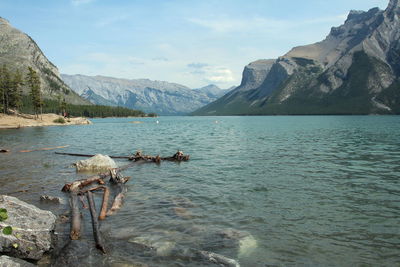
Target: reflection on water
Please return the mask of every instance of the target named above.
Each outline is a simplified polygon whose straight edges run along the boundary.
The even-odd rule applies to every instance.
[[[80,178],[70,165],[79,158],[57,155],[52,151],[21,153],[15,151],[34,148],[70,145],[57,151],[93,154],[128,155],[139,149],[150,154],[171,155],[179,149],[191,155],[191,161],[180,163],[163,162],[159,165],[147,164],[137,165],[123,172],[130,177],[128,193],[122,211],[102,223],[102,229],[109,247],[109,254],[103,257],[90,247],[90,256],[82,259],[85,265],[111,265],[141,263],[151,266],[202,266],[211,264],[198,251],[209,251],[237,260],[242,266],[291,265],[321,265],[348,266],[352,265],[393,266],[400,262],[399,250],[400,234],[398,226],[400,222],[400,135],[400,117],[317,116],[286,117],[163,117],[155,119],[140,119],[143,123],[129,123],[133,119],[95,119],[93,125],[60,127],[29,128],[16,130],[4,130],[0,132],[0,147],[11,149],[13,153],[0,155],[0,193],[6,193],[60,214],[68,210],[68,205],[55,206],[39,203],[39,195],[45,194],[67,198],[60,190],[64,183]],[[84,211],[85,230],[82,238],[90,243],[92,239],[89,213]],[[58,227],[61,237],[68,229],[68,225]],[[102,196],[96,195],[98,208]],[[120,165],[127,163],[121,159]]]

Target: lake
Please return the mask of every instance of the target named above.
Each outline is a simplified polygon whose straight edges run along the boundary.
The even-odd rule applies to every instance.
[[[129,155],[140,149],[146,154],[168,156],[173,155],[178,149],[191,156],[190,162],[134,165],[122,173],[131,177],[123,208],[115,215],[102,222],[101,229],[110,248],[106,257],[94,250],[82,261],[82,265],[129,266],[135,262],[152,266],[214,266],[209,262],[195,257],[197,251],[210,251],[236,260],[243,266],[400,266],[400,116],[265,116],[259,117],[181,117],[93,119],[94,125],[41,127],[0,131],[0,148],[12,149],[12,153],[0,154],[0,193],[11,195],[58,214],[68,212],[68,195],[59,191],[64,184],[86,176],[77,173],[71,164],[82,158],[54,154],[54,151],[90,154]],[[66,202],[60,206],[41,203],[38,198],[43,194],[62,197]],[[84,223],[83,240],[93,241],[89,212],[84,210]],[[69,145],[69,147],[56,150],[19,153],[20,150],[59,146]],[[69,225],[58,226],[59,238],[66,240]],[[135,244],[143,244],[154,248],[150,252],[139,249]],[[101,194],[95,194],[97,207],[100,208]],[[117,160],[120,166],[127,164],[126,160]]]

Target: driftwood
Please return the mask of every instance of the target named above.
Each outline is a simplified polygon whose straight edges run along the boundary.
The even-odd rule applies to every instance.
[[[104,191],[103,196],[102,205],[99,217],[99,220],[104,220],[106,217],[107,210],[108,206],[108,202],[110,194],[108,187],[104,187]]]
[[[169,157],[160,157],[158,154],[157,156],[143,155],[141,151],[137,151],[134,155],[129,158],[129,160],[136,162],[139,161],[152,162],[159,163],[163,160],[170,161],[179,161],[177,162],[184,161],[188,161],[190,157],[189,155],[184,155],[182,151],[177,151],[173,156]]]
[[[104,220],[106,217],[110,192],[109,188],[106,186],[100,186],[92,188],[82,191],[79,193],[82,197],[85,193],[95,191],[100,189],[104,191],[103,196],[102,205],[99,217],[98,219],[100,220]]]
[[[71,207],[71,227],[70,236],[71,240],[76,240],[80,238],[81,232],[81,218],[78,203],[78,197],[76,193],[72,193],[71,196],[71,203],[70,201]]]
[[[173,156],[169,157],[160,157],[159,155],[155,156],[147,155],[143,155],[141,151],[137,151],[134,155],[128,156],[109,156],[110,158],[123,159],[129,159],[130,161],[137,162],[150,162],[159,163],[164,160],[167,161],[175,161],[179,162],[184,161],[188,161],[190,157],[189,155],[184,155],[182,151],[177,151]],[[71,153],[55,152],[55,154],[62,155],[76,156],[83,157],[92,157],[96,155],[92,154],[87,154]]]
[[[92,154],[87,154],[71,153],[55,152],[55,154],[62,155],[74,156],[83,157],[92,157],[96,155]],[[110,158],[123,159],[128,159],[131,157],[129,156],[109,156]]]
[[[86,179],[74,181],[75,182],[65,184],[62,189],[63,192],[77,192],[84,187],[93,183],[96,182],[100,184],[104,184],[104,180],[103,182],[104,177],[103,174],[98,174],[100,175],[93,176]]]
[[[41,151],[51,150],[56,149],[68,147],[70,145],[66,145],[64,146],[51,147],[47,148],[42,148],[30,150],[22,150],[18,152],[20,152],[24,153],[28,152]]]
[[[87,206],[86,205],[85,200],[83,195],[81,194],[77,195],[79,196],[79,200],[81,201],[82,205],[82,209],[86,209],[89,207]]]
[[[90,191],[87,192],[87,197],[89,204],[90,212],[91,214],[93,231],[94,239],[96,244],[96,248],[97,248],[105,254],[106,253],[102,238],[101,237],[99,229],[99,224],[97,216],[97,211],[96,213],[95,205],[92,192]]]
[[[120,210],[123,204],[123,199],[125,198],[125,194],[127,191],[125,184],[129,179],[129,177],[127,177],[120,179],[117,183],[119,188],[118,192],[113,201],[111,208],[107,211],[106,216],[110,216],[115,214],[118,210]]]
[[[74,181],[75,182],[65,184],[62,189],[63,192],[70,192],[74,191],[77,192],[84,187],[91,184],[96,182],[102,185],[105,184],[104,179],[112,175],[112,173],[110,170],[115,170],[117,173],[130,167],[136,164],[135,162],[128,164],[119,168],[111,169],[108,171],[103,173],[99,173],[98,175],[92,176],[85,179]]]

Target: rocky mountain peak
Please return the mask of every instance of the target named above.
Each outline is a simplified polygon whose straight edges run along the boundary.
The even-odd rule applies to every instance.
[[[399,15],[400,15],[400,1],[398,0],[390,0],[389,4],[386,10],[385,11],[388,17],[391,17],[389,18],[394,19],[395,17],[396,14],[397,16],[396,15],[397,20]]]
[[[372,18],[380,11],[382,11],[377,7],[376,7],[367,11],[351,10],[345,22],[345,24],[349,22],[349,21],[353,21],[355,23],[362,23],[363,21],[367,21]]]
[[[0,17],[0,24],[5,24],[9,25],[9,21],[2,17]]]
[[[388,7],[385,11],[375,8],[365,11],[354,10],[350,11],[345,23],[337,27],[333,27],[329,35],[322,41],[309,45],[295,47],[286,54],[270,64],[259,64],[255,62],[249,64],[245,68],[241,85],[222,98],[200,110],[194,114],[220,114],[224,115],[237,114],[348,114],[390,113],[400,114],[400,15],[400,0],[390,0]]]
[[[128,108],[139,109],[148,112],[154,112],[160,115],[176,115],[188,113],[213,101],[223,95],[226,91],[221,89],[214,85],[209,85],[205,87],[193,90],[183,85],[161,81],[154,81],[147,79],[121,79],[112,77],[100,76],[70,75],[62,74],[63,80],[76,92],[84,98],[95,104],[115,106],[123,106]]]
[[[245,91],[250,90],[256,88],[262,84],[262,83],[265,79],[271,68],[276,61],[275,59],[261,59],[263,60],[259,60],[252,62],[246,66],[245,67],[243,73],[241,85],[237,88],[241,88],[238,90]]]
[[[392,10],[400,7],[400,1],[398,0],[390,0],[389,4],[388,5],[387,10]]]

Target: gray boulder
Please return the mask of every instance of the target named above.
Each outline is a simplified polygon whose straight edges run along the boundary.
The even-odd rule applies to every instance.
[[[99,171],[105,171],[111,168],[116,168],[118,167],[114,160],[109,157],[110,156],[100,154],[96,154],[96,155],[88,159],[84,160],[79,160],[79,161],[75,163],[76,168],[78,172],[85,171],[90,171],[94,172]]]
[[[7,255],[4,255],[0,257],[0,267],[31,267],[36,266],[32,264],[23,260],[6,256]]]
[[[7,210],[8,218],[5,220],[0,222],[0,226],[2,229],[7,226],[11,226],[13,230],[11,235],[5,235],[1,230],[0,235],[0,253],[14,256],[20,258],[38,260],[42,257],[43,253],[48,251],[52,248],[53,232],[55,227],[56,217],[54,214],[49,211],[45,211],[24,202],[14,197],[4,195],[0,195],[0,208],[3,208]]]

